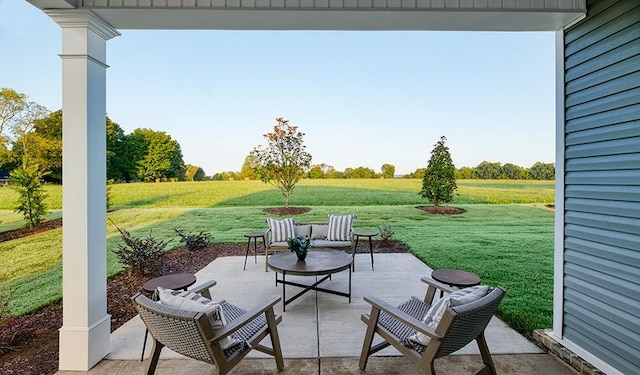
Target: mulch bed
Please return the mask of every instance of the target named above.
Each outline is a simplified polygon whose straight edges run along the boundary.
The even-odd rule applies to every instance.
[[[280,216],[297,215],[303,214],[310,211],[311,209],[307,207],[275,207],[271,208],[267,208],[262,211],[271,214]]]
[[[58,330],[62,325],[62,303],[60,302],[35,312],[18,318],[11,318],[0,327],[0,342],[9,342],[15,350],[0,355],[0,374],[13,375],[13,374],[30,375],[56,374],[58,367]],[[140,291],[142,284],[150,278],[124,272],[108,280],[107,287],[107,311],[111,316],[111,326],[112,332],[135,316],[136,312],[130,298]],[[170,273],[182,272],[194,273],[218,257],[245,255],[246,244],[214,244],[195,253],[183,248],[174,249],[164,257],[165,270]],[[375,251],[379,253],[396,253],[407,252],[406,245],[393,241],[374,241]],[[367,243],[357,248],[357,253],[369,253]],[[22,232],[22,237],[35,232]],[[19,234],[11,238],[20,238]]]
[[[417,209],[424,211],[430,214],[451,215],[457,215],[466,212],[466,210],[459,208],[447,206],[416,206]]]
[[[0,242],[2,242],[20,238],[31,235],[58,228],[62,226],[62,218],[58,219],[50,220],[43,220],[41,224],[37,227],[32,230],[28,228],[24,228],[16,230],[4,232],[0,233]]]

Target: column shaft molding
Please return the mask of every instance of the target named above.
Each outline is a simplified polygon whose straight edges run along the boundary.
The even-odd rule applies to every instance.
[[[62,28],[88,27],[92,31],[105,40],[108,40],[121,35],[118,30],[99,17],[90,10],[85,9],[57,10],[43,10],[48,15]]]

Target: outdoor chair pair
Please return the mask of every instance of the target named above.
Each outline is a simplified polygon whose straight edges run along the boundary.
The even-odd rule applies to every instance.
[[[275,357],[277,370],[282,370],[284,366],[277,326],[282,320],[281,316],[274,314],[274,306],[280,301],[280,297],[274,296],[264,301],[250,310],[246,310],[225,301],[219,301],[227,325],[214,331],[209,317],[204,312],[193,312],[164,305],[137,293],[132,299],[153,340],[152,354],[147,365],[146,375],[154,375],[162,348],[166,347],[187,357],[215,365],[220,375],[227,373],[253,349]],[[191,290],[209,299],[211,296],[208,288],[212,283],[207,283],[204,288],[195,288]],[[232,336],[241,343],[226,348],[222,345]],[[270,336],[271,348],[258,344],[268,335]]]
[[[361,319],[367,326],[359,363],[360,369],[364,370],[371,355],[391,345],[422,369],[425,374],[435,374],[434,360],[455,352],[475,339],[479,348],[483,364],[474,374],[497,374],[483,334],[505,293],[504,289],[498,287],[490,289],[485,295],[473,301],[454,306],[445,305],[441,318],[434,328],[422,320],[432,305],[437,292],[453,293],[455,289],[424,276],[421,280],[429,285],[423,300],[413,297],[395,307],[373,297],[363,297],[371,306],[371,313],[362,315]],[[154,374],[161,350],[165,346],[188,357],[213,364],[217,367],[219,374],[226,374],[253,348],[275,357],[277,369],[282,370],[284,366],[277,329],[282,317],[274,315],[273,307],[281,299],[274,296],[248,312],[226,302],[220,302],[229,324],[215,333],[204,313],[195,313],[164,306],[138,293],[133,299],[142,319],[153,337],[153,351],[147,367],[147,374]],[[247,345],[237,345],[224,351],[220,342],[233,333],[246,341]],[[424,345],[411,340],[419,332],[427,339]],[[270,334],[272,348],[263,347],[259,342]],[[384,339],[381,343],[373,345],[375,333]]]

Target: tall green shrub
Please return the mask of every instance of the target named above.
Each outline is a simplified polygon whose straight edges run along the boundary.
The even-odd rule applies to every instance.
[[[419,194],[422,198],[428,198],[436,207],[443,203],[447,203],[452,201],[456,188],[457,190],[456,179],[456,170],[451,158],[448,147],[445,145],[446,137],[442,136],[435,146],[431,153],[431,157],[428,163],[423,180],[422,188]]]
[[[40,224],[41,218],[47,214],[47,210],[45,200],[48,196],[45,192],[40,181],[43,175],[39,170],[39,164],[24,162],[21,166],[13,170],[10,175],[10,179],[14,184],[14,189],[18,192],[19,196],[18,205],[15,210],[22,214],[30,229],[32,229]]]

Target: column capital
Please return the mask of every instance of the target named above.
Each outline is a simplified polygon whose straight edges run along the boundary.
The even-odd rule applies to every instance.
[[[87,27],[105,40],[108,40],[121,35],[117,29],[109,24],[90,10],[86,9],[72,9],[66,10],[54,9],[44,10],[44,12],[48,15],[62,28],[68,28]]]

